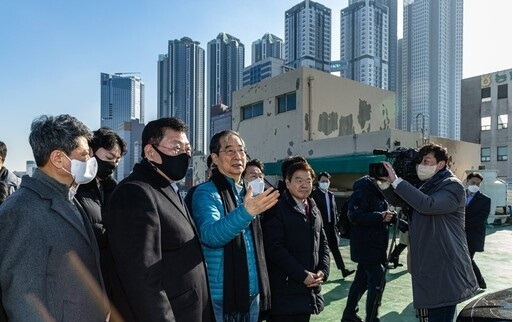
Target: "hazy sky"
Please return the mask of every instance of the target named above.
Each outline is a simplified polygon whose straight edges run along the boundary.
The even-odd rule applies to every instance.
[[[100,126],[100,73],[139,72],[145,85],[146,121],[155,119],[157,114],[157,55],[167,52],[167,41],[187,36],[199,42],[205,50],[208,41],[215,38],[219,32],[226,32],[240,39],[246,48],[246,66],[251,60],[251,43],[268,31],[284,39],[284,12],[300,0],[188,0],[149,0],[145,1],[107,0],[72,1],[66,0],[1,0],[0,6],[0,139],[8,145],[7,167],[12,170],[25,171],[25,161],[33,159],[28,140],[29,128],[33,119],[42,114],[56,114],[68,113],[78,118],[93,130]],[[512,7],[511,0],[465,0],[464,13],[463,78],[510,68],[512,56]],[[340,10],[347,6],[347,0],[320,0],[319,2],[332,9],[332,60],[339,59]],[[402,0],[399,1],[398,35],[402,37]]]

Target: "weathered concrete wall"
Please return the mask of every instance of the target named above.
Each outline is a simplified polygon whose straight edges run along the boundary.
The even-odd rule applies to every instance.
[[[241,133],[246,141],[250,155],[269,161],[276,161],[295,154],[298,146],[302,146],[303,142],[351,136],[342,140],[352,140],[351,135],[383,130],[394,128],[394,118],[395,102],[394,93],[382,90],[346,79],[308,68],[300,68],[251,86],[245,87],[233,93],[233,106],[232,128]],[[296,91],[296,109],[283,113],[277,113],[277,96]],[[241,112],[241,106],[263,101],[264,109],[264,115],[242,121]],[[306,150],[309,156],[315,155],[315,151]],[[339,150],[331,154],[340,154]]]
[[[308,68],[302,68],[278,76],[255,85],[243,88],[233,94],[233,107],[232,128],[240,133],[244,139],[251,158],[257,158],[265,162],[276,162],[292,155],[301,155],[308,158],[357,154],[371,154],[374,149],[395,149],[397,144],[404,147],[419,147],[427,140],[439,143],[447,147],[452,158],[452,168],[461,180],[464,176],[464,170],[476,169],[480,163],[480,145],[433,137],[423,139],[420,133],[411,133],[394,129],[394,114],[395,104],[394,93],[382,90]],[[297,104],[295,110],[277,114],[277,96],[295,91]],[[354,181],[363,174],[333,174],[333,187],[341,191],[350,190]],[[264,110],[263,115],[242,121],[241,114],[241,106],[263,101]],[[274,182],[276,178],[268,178]]]
[[[395,128],[395,93],[365,85],[351,80],[308,69],[304,71],[307,79],[311,77],[310,83],[312,88],[311,127],[312,140],[372,132],[391,128]],[[308,115],[309,111],[307,87],[305,91],[306,99],[303,106],[303,113]],[[306,130],[305,136],[308,137],[308,131]]]

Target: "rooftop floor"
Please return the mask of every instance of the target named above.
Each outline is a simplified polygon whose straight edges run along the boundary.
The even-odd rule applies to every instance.
[[[474,258],[482,273],[487,284],[487,289],[478,291],[475,297],[457,305],[457,314],[464,308],[467,303],[483,295],[512,287],[512,237],[511,224],[496,226],[488,225],[485,246],[485,252],[477,253]],[[411,277],[405,266],[387,271],[387,282],[378,316],[381,322],[403,322],[417,321],[412,301]],[[311,322],[340,321],[346,302],[349,289],[354,278],[354,274],[343,280],[332,258],[330,278],[323,286],[323,291],[325,302],[325,309],[317,316],[312,316]],[[350,262],[348,240],[342,238],[340,249],[347,268],[356,270],[356,263]],[[359,304],[360,309],[359,316],[365,319],[365,293]],[[406,250],[401,254],[400,262],[406,264]]]

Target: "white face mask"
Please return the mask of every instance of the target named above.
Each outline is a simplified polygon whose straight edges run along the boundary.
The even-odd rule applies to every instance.
[[[319,182],[319,188],[322,190],[326,190],[324,191],[328,190],[329,186],[329,182]]]
[[[432,177],[436,172],[437,165],[428,166],[420,164],[418,165],[417,166],[417,174],[420,180],[423,181],[424,181]]]
[[[469,185],[467,188],[468,191],[474,194],[474,193],[478,192],[480,188],[478,187],[480,186],[474,185]]]
[[[259,178],[256,179],[251,181],[247,183],[248,189],[250,185],[251,186],[253,190],[253,196],[256,196],[262,193],[265,189],[265,184],[263,179]]]
[[[97,163],[96,158],[90,158],[86,161],[82,161],[74,159],[70,159],[69,157],[65,155],[71,163],[71,171],[67,171],[65,168],[61,168],[65,171],[69,173],[77,184],[84,184],[88,183],[94,179],[96,175],[98,166]]]

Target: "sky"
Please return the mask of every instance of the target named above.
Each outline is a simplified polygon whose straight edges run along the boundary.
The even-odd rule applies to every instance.
[[[245,59],[247,67],[251,59],[251,43],[269,32],[284,39],[284,12],[301,1],[297,0],[149,0],[145,1],[107,0],[70,1],[66,0],[0,0],[0,140],[6,143],[8,150],[5,166],[11,170],[25,171],[25,161],[33,159],[28,137],[32,120],[42,114],[58,115],[66,112],[76,117],[93,130],[100,127],[100,73],[137,72],[145,84],[145,117],[147,122],[157,117],[157,60],[159,54],[167,53],[167,41],[186,37],[199,41],[202,49],[221,32],[226,32],[240,39],[246,48]],[[512,68],[512,0],[465,0],[464,13],[463,78]],[[339,60],[340,10],[347,6],[347,0],[318,0],[332,10],[332,60]],[[402,38],[402,0],[398,0],[398,37]]]

